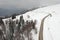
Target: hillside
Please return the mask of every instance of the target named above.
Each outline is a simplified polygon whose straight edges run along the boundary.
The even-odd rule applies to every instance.
[[[10,40],[39,40],[39,34],[40,34],[41,36],[40,37],[41,40],[60,40],[60,27],[59,27],[60,26],[60,4],[54,5],[53,6],[43,7],[43,8],[40,8],[27,12],[25,14],[18,15],[16,16],[17,17],[12,19],[12,17],[6,18],[6,19],[2,19],[2,20],[0,20],[0,35],[1,35],[1,37],[0,38],[1,40],[7,39],[8,40],[10,39]],[[40,30],[40,28],[43,28]],[[39,33],[39,31],[41,32]],[[42,33],[43,35],[41,35]],[[43,39],[41,39],[42,37]],[[51,16],[52,16],[52,17]],[[47,17],[47,18],[46,17]],[[45,19],[46,18],[46,19]],[[9,36],[8,35],[9,35]],[[2,38],[1,37],[2,37]]]

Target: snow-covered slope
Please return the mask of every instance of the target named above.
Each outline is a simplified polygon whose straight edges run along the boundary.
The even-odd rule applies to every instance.
[[[22,15],[24,19],[25,23],[27,20],[29,21],[33,20],[34,22],[36,20],[37,21],[36,26],[37,30],[37,34],[36,35],[33,29],[31,32],[33,35],[32,36],[34,40],[38,40],[39,38],[39,33],[40,29],[39,31],[40,27],[41,21],[45,16],[49,14],[50,13],[44,14],[46,13],[43,13],[39,12],[41,13],[37,12],[32,11],[28,12]],[[12,18],[7,18],[7,19],[3,19],[4,22],[6,27],[7,25],[8,27],[8,23],[6,26],[6,24],[5,22],[7,21],[5,20],[10,21],[8,20]],[[17,20],[18,19],[19,20],[21,15],[19,15],[15,17],[17,18],[15,19],[12,20]],[[29,17],[29,18],[28,19],[28,17]],[[8,28],[7,27],[7,29],[8,29]]]
[[[36,18],[39,21],[39,25],[41,20],[44,16],[50,13],[52,14],[52,17],[49,18],[49,17],[45,20],[45,24],[44,24],[44,40],[60,40],[60,27],[59,26],[60,26],[60,4],[54,5],[53,6],[48,6],[48,7],[40,8],[33,11],[32,11],[25,14],[28,14],[31,15],[31,17],[32,19]],[[40,26],[37,26],[37,27],[40,27]],[[30,13],[30,14],[29,13]],[[32,14],[32,15],[31,14]],[[39,29],[38,30],[39,30]],[[37,36],[36,36],[37,37]],[[35,40],[36,40],[36,39]]]
[[[33,35],[32,35],[34,40],[38,40],[39,36],[40,26],[42,19],[49,14],[52,14],[52,17],[48,16],[45,20],[44,23],[43,36],[43,40],[60,40],[60,26],[59,28],[60,24],[60,4],[56,4],[58,5],[49,6],[47,7],[41,8],[28,12],[24,14],[22,14],[23,16],[23,18],[25,21],[30,20],[28,21],[34,20],[32,21],[36,20],[37,22],[36,26],[37,30],[37,35],[36,33],[35,35],[33,30],[31,31]],[[18,19],[18,21],[21,15],[19,15],[15,17],[17,18],[12,20],[14,20]],[[9,20],[9,18],[7,19],[3,19],[4,23],[6,21],[4,20]]]
[[[39,20],[37,21],[37,24],[39,24],[39,25],[37,25],[37,28],[39,33],[39,27],[40,27],[40,23],[42,18],[45,17],[47,14],[49,14],[49,13],[52,14],[52,17],[48,17],[48,18],[47,17],[44,24],[44,40],[60,40],[60,27],[59,26],[60,26],[60,4],[54,5],[53,6],[48,6],[49,7],[40,8],[32,11],[34,11],[28,12],[26,13],[26,15],[30,15],[31,16],[31,19],[36,19],[36,20]],[[37,39],[34,40],[38,40],[38,38],[37,38],[38,36],[36,36]],[[27,19],[27,18],[26,19]],[[34,36],[35,37],[35,36]]]
[[[37,13],[41,13],[39,14],[43,13],[47,14],[51,13],[52,15],[52,17],[50,19],[49,17],[45,20],[44,27],[44,40],[60,40],[60,26],[59,28],[60,24],[60,4],[55,5],[51,6],[50,6],[38,9],[33,12]],[[43,14],[43,16],[44,16],[44,15]]]

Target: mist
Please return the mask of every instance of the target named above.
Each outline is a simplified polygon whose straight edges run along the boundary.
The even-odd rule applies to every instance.
[[[56,4],[60,4],[60,0],[0,0],[0,16],[11,15],[14,13],[17,13],[18,11],[22,12],[22,10],[26,10],[36,8],[41,7],[39,8],[52,5]]]

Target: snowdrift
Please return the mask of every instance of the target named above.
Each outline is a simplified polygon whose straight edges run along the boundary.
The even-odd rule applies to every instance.
[[[12,19],[12,17],[0,20],[4,22],[0,22],[0,30],[1,30],[1,34],[0,35],[2,36],[0,38],[1,40],[7,39],[7,40],[39,40],[39,38],[42,40],[60,40],[60,31],[59,30],[60,30],[60,27],[59,26],[60,26],[60,4],[54,5],[53,6],[48,6],[48,7],[40,8],[35,10],[36,10],[30,11],[24,14],[16,16],[16,18]],[[35,22],[37,23],[34,25]],[[24,20],[21,22],[21,20]],[[10,24],[10,22],[13,24]],[[41,29],[41,27],[44,27]],[[24,31],[21,31],[23,29]],[[52,16],[51,18],[50,16]],[[33,23],[31,24],[31,22]],[[28,26],[26,26],[28,24]],[[34,25],[33,27],[32,25]],[[43,31],[41,31],[43,29]],[[42,37],[43,39],[41,39]],[[29,30],[29,31],[26,31]],[[26,33],[29,32],[29,33]],[[22,24],[22,23],[24,23]],[[25,25],[23,26],[23,25]],[[12,27],[14,27],[12,28]],[[25,27],[23,28],[23,27]],[[13,31],[13,30],[15,30]],[[35,32],[37,32],[35,33]],[[39,35],[39,34],[41,34]],[[44,34],[42,35],[42,34]],[[31,35],[29,36],[29,35]],[[15,37],[15,36],[17,36]],[[22,17],[21,16],[22,16]],[[47,18],[46,17],[47,17]],[[22,18],[22,19],[21,18]],[[43,18],[44,18],[44,19]],[[46,19],[45,19],[46,18]],[[42,21],[43,20],[43,21]],[[42,23],[43,22],[43,23]],[[12,25],[13,25],[13,26]],[[18,27],[18,28],[17,28]],[[19,30],[18,30],[19,29]],[[41,29],[41,30],[40,29]],[[18,30],[18,31],[17,30]],[[40,31],[41,31],[41,32]],[[39,33],[40,32],[40,33]],[[27,35],[28,34],[28,35]],[[41,35],[41,36],[40,35]],[[40,37],[39,36],[40,36]]]

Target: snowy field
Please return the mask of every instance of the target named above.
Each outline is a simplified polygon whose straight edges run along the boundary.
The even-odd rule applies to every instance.
[[[50,17],[46,18],[45,22],[44,23],[44,31],[43,36],[44,34],[44,40],[60,40],[60,4],[58,4],[56,5],[50,6],[42,8],[37,9],[30,12],[27,12],[24,16],[25,18],[25,15],[30,15],[31,17],[31,19],[36,19],[37,21],[37,25],[36,26],[38,30],[39,33],[39,31],[40,23],[43,17],[44,17],[49,14],[52,14],[52,17]],[[34,38],[36,40],[38,40],[38,33],[36,37],[35,35]],[[27,19],[27,18],[26,17],[26,19]]]
[[[51,14],[52,14],[52,17],[48,16],[45,20],[44,23],[43,36],[43,40],[60,40],[60,4],[55,5],[41,8],[28,12],[24,14],[23,13],[23,17],[25,21],[28,20],[36,20],[37,22],[36,26],[37,30],[37,35],[36,33],[35,35],[33,30],[31,31],[33,35],[32,35],[34,40],[38,40],[39,36],[39,32],[41,21],[46,15]],[[16,19],[20,20],[19,19],[19,17],[22,15],[18,15],[17,17],[16,15]],[[9,19],[3,19],[3,21],[7,20]],[[29,14],[30,18],[27,17]],[[14,18],[14,20],[15,20],[15,19]]]

